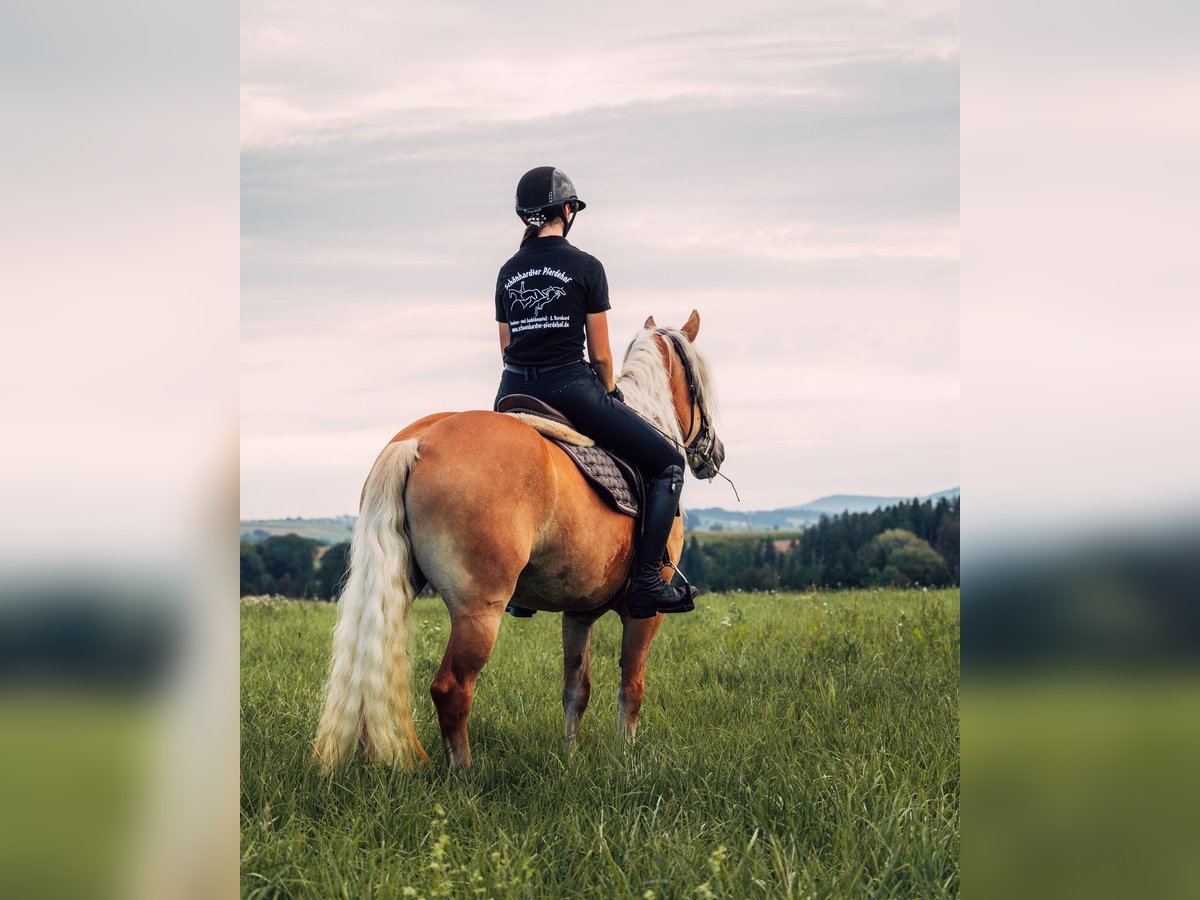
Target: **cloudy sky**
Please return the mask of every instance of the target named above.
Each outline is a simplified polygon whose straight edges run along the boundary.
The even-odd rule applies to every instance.
[[[596,4],[491,4],[247,0],[242,6],[242,515],[246,518],[353,513],[364,476],[381,445],[400,427],[430,411],[489,407],[500,373],[492,297],[496,269],[514,250],[522,227],[511,210],[515,182],[528,167],[554,164],[569,173],[587,204],[570,239],[605,262],[611,290],[610,327],[617,356],[648,314],[677,327],[694,306],[702,313],[701,341],[719,385],[728,473],[748,510],[796,505],[829,493],[924,494],[958,485],[958,4],[934,0],[880,3]],[[729,485],[688,480],[685,504],[736,508]]]

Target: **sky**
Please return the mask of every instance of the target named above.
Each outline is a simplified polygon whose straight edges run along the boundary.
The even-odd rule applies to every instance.
[[[836,493],[918,496],[959,485],[959,99],[958,8],[953,2],[694,4],[522,4],[520,12],[492,3],[248,2],[242,4],[242,184],[241,511],[243,519],[355,513],[362,481],[380,448],[400,427],[432,411],[489,408],[501,373],[493,300],[496,270],[515,250],[522,228],[512,209],[516,181],[532,166],[555,165],[567,172],[587,205],[569,239],[604,262],[611,290],[610,330],[617,358],[647,316],[677,328],[695,307],[702,317],[698,345],[709,361],[719,392],[718,430],[741,504],[724,481],[687,480],[685,505],[769,510]]]

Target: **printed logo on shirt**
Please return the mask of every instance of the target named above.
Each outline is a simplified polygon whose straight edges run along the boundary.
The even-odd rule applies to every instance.
[[[539,315],[544,306],[566,295],[566,290],[560,287],[554,286],[541,289],[525,290],[524,281],[521,281],[518,288],[508,290],[508,297],[513,307],[519,307],[534,316]]]
[[[511,313],[519,310],[524,313],[524,318],[510,318],[510,328],[513,335],[528,331],[552,329],[571,329],[571,315],[552,314],[549,309],[543,314],[544,309],[549,306],[552,311],[554,302],[567,296],[567,288],[556,285],[535,289],[526,289],[526,279],[540,276],[553,278],[564,285],[571,284],[574,279],[563,270],[545,266],[519,271],[505,280],[504,285]]]

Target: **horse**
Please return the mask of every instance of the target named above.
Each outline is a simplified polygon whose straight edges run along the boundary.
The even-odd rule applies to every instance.
[[[450,769],[467,770],[472,762],[467,727],[477,677],[490,656],[507,603],[563,614],[565,747],[574,750],[590,695],[589,648],[593,624],[604,612],[617,612],[622,624],[618,701],[620,729],[628,741],[636,736],[648,652],[665,616],[637,619],[629,616],[620,590],[631,567],[635,521],[607,506],[560,447],[514,416],[490,411],[439,412],[417,420],[396,434],[379,454],[363,487],[346,582],[340,596],[325,703],[312,753],[326,773],[359,751],[367,761],[405,769],[430,763],[413,725],[406,637],[407,620],[414,598],[427,583],[436,587],[448,609],[452,624],[445,654],[430,688]],[[627,403],[683,449],[694,474],[712,479],[725,453],[712,425],[715,402],[707,364],[694,347],[701,319],[695,309],[680,330],[659,329],[651,316],[629,344],[618,383]],[[682,516],[671,533],[662,578],[669,580],[683,546]]]

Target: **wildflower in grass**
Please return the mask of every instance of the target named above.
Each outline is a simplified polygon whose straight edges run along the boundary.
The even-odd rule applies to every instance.
[[[723,868],[723,865],[727,855],[727,849],[724,845],[720,845],[711,853],[708,862],[711,871],[714,877],[719,877]]]
[[[430,860],[428,867],[432,877],[431,897],[446,897],[454,894],[454,883],[451,873],[451,867],[447,859],[447,851],[451,843],[451,837],[445,830],[447,825],[446,810],[439,804],[435,804],[434,811],[437,817],[433,821],[430,833],[436,831],[440,832],[430,849]]]
[[[474,869],[467,880],[473,894],[479,895],[485,893],[487,889],[484,885],[484,879],[479,869]]]

